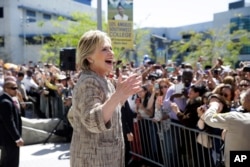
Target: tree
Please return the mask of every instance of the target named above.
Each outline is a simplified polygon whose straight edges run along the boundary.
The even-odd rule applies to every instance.
[[[43,45],[43,48],[41,52],[43,62],[47,62],[50,60],[54,62],[52,63],[59,63],[59,53],[62,47],[63,48],[72,47],[76,47],[81,36],[86,32],[91,29],[96,29],[97,25],[96,21],[94,21],[90,15],[83,13],[82,13],[77,12],[72,14],[72,21],[66,20],[66,19],[62,17],[58,17],[58,19],[54,21],[53,20],[53,25],[59,29],[59,32],[51,36],[52,40],[51,40]],[[104,28],[107,25],[103,25]]]
[[[236,30],[230,33],[230,29],[235,25],[231,25],[218,29],[212,29],[205,32],[195,32],[191,31],[187,32],[182,32],[182,36],[188,37],[180,41],[173,42],[170,47],[174,53],[173,58],[175,60],[179,58],[194,65],[200,56],[205,57],[206,61],[203,65],[211,65],[216,58],[221,57],[227,65],[231,65],[235,66],[236,62],[238,61],[238,57],[243,46],[250,46],[250,33],[246,30]]]
[[[52,34],[52,40],[44,44],[41,53],[43,62],[48,62],[48,60],[52,60],[53,62],[58,64],[59,58],[59,53],[61,48],[72,47],[76,47],[81,36],[86,32],[91,29],[96,29],[97,25],[96,21],[94,21],[90,15],[82,13],[77,12],[72,14],[73,21],[69,21],[62,17],[59,17],[58,20],[54,21],[53,24],[56,28],[57,26],[60,31],[56,34]],[[121,59],[124,63],[130,61],[136,61],[138,54],[141,58],[145,54],[150,54],[149,42],[150,41],[146,40],[150,30],[136,29],[134,35],[134,45],[135,45],[134,49],[118,48],[113,48],[115,55],[115,60]],[[107,23],[103,23],[103,31],[107,31]],[[35,37],[39,40],[41,40],[41,37]],[[64,30],[64,33],[61,31]],[[42,23],[39,24],[42,25]]]
[[[136,28],[138,29],[134,30],[134,53],[137,60],[138,61],[142,61],[145,54],[150,55],[151,58],[152,56],[152,54],[150,46],[150,39],[149,41],[150,31],[147,29],[142,29]]]

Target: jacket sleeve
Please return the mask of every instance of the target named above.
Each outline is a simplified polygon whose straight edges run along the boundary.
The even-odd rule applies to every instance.
[[[72,103],[74,106],[72,110],[74,111],[74,117],[80,117],[80,120],[83,125],[90,131],[94,133],[100,133],[104,131],[110,130],[112,121],[110,121],[106,123],[105,122],[103,118],[102,111],[103,106],[106,100],[108,100],[108,97],[106,97],[105,93],[101,88],[101,86],[99,82],[92,78],[87,78],[89,79],[86,79],[76,87],[74,89],[74,94],[73,103]]]
[[[15,109],[12,107],[14,107],[10,101],[4,100],[1,105],[1,112],[0,112],[3,125],[13,140],[14,142],[21,138],[21,136],[16,125],[14,118],[14,114],[18,114],[19,113],[15,113]]]
[[[232,120],[233,119],[232,114],[231,112],[225,113],[220,113],[216,112],[219,110],[219,103],[217,102],[213,102],[209,104],[211,105],[210,106],[206,111],[201,117],[205,122],[208,125],[215,128],[225,129],[229,129],[228,128],[230,124],[230,120]]]

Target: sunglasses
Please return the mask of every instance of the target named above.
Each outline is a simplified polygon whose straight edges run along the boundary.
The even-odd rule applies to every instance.
[[[10,87],[7,89],[16,90],[19,88],[17,87]]]
[[[242,87],[248,87],[250,85],[246,84],[242,84],[238,86]]]
[[[160,89],[167,88],[169,87],[165,85],[166,86],[159,86]]]

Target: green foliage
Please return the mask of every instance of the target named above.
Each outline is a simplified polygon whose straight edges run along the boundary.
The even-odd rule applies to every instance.
[[[192,32],[194,31],[186,32],[182,32],[182,35],[186,34],[191,37],[187,40],[176,41],[171,44],[170,47],[174,53],[172,58],[175,60],[179,57],[183,57],[184,61],[194,65],[200,56],[204,57],[206,61],[205,61],[203,65],[211,65],[216,58],[221,57],[224,61],[225,64],[229,64],[234,65],[238,61],[238,57],[243,46],[250,46],[250,33],[245,30],[235,30],[230,35],[230,26],[227,26],[220,29],[215,29],[209,30],[205,32]]]
[[[59,53],[61,48],[72,47],[77,47],[78,42],[81,36],[87,31],[92,29],[96,29],[97,25],[96,21],[94,21],[90,15],[83,13],[82,13],[77,12],[72,14],[73,21],[66,20],[66,19],[62,17],[58,17],[58,19],[53,21],[52,23],[54,27],[57,27],[59,32],[55,34],[52,35],[52,40],[47,43],[43,45],[43,48],[41,52],[42,57],[41,61],[46,62],[51,61],[57,63],[59,62]],[[63,29],[64,33],[61,33]]]
[[[150,32],[148,29],[136,29],[134,32],[134,50],[136,53],[138,60],[142,60],[144,55],[146,54],[150,56],[151,58],[152,56],[152,54],[150,46],[150,42],[149,38]]]
[[[41,61],[44,62],[59,63],[59,53],[61,48],[72,47],[77,47],[78,42],[81,36],[86,32],[92,29],[97,29],[97,23],[91,15],[77,12],[72,14],[72,17],[74,21],[70,21],[64,18],[59,16],[57,20],[52,21],[53,26],[58,29],[58,33],[52,35],[52,40],[44,44],[42,49],[40,53],[42,56]],[[149,33],[149,30],[138,29],[134,34],[134,43],[135,47],[133,51],[126,49],[113,48],[115,54],[115,58],[122,60],[125,62],[131,61],[133,57],[134,52],[141,57],[145,54],[149,54],[151,53],[149,45],[150,45],[150,41],[146,40]],[[107,23],[102,24],[103,31],[107,31]],[[39,35],[33,39],[37,40],[41,40],[42,36],[43,35]],[[43,22],[39,22],[37,26],[41,27],[45,24]]]

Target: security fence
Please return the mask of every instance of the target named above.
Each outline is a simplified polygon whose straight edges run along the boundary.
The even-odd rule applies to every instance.
[[[150,119],[139,119],[141,120],[134,119],[134,134],[135,138],[131,145],[132,149],[130,153],[133,155],[133,161],[143,161],[151,164],[149,166],[174,167],[214,167],[223,160],[223,149],[220,147],[223,146],[223,142],[220,136],[200,131],[200,130],[188,128],[182,125],[176,121],[167,120],[159,122],[155,122]]]

